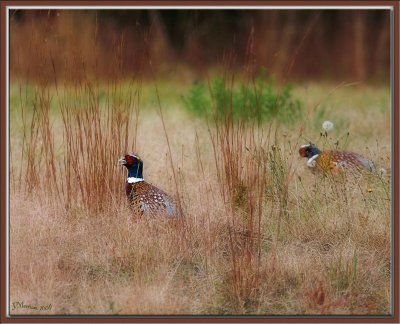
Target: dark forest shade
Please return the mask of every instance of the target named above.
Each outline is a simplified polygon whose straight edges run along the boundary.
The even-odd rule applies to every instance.
[[[172,66],[181,65],[201,76],[208,67],[224,64],[239,70],[250,60],[248,53],[253,53],[256,72],[261,67],[283,79],[345,78],[357,81],[379,80],[389,82],[390,52],[390,10],[374,10],[74,10],[19,10],[10,12],[11,53],[11,76],[54,79],[54,71],[65,74],[72,62],[83,62],[86,74],[106,78],[123,78],[139,72],[146,74],[150,71],[149,57],[156,72],[165,71],[165,64]],[[53,56],[50,61],[50,49]],[[52,61],[54,68],[52,64],[42,64]]]

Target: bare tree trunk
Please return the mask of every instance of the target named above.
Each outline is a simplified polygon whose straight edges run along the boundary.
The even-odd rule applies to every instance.
[[[165,29],[165,26],[162,20],[162,18],[159,12],[151,10],[149,14],[151,20],[151,24],[149,36],[149,51],[151,63],[156,70],[160,68],[162,69],[161,65],[164,63],[169,63],[173,58],[173,51]]]
[[[353,26],[354,30],[354,64],[355,74],[358,80],[365,80],[366,76],[365,56],[366,56],[365,49],[366,51],[365,44],[365,14],[355,13],[354,16]]]

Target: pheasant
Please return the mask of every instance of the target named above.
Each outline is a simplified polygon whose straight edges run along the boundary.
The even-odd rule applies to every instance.
[[[321,152],[314,144],[307,144],[300,147],[299,152],[300,156],[308,158],[307,165],[313,172],[322,173],[330,171],[334,171],[338,170],[349,169],[360,171],[365,170],[371,171],[371,172],[375,170],[375,166],[373,162],[354,152],[342,151],[326,150]]]
[[[172,217],[176,215],[176,207],[174,201],[170,196],[160,189],[144,181],[143,176],[143,162],[139,156],[133,154],[129,154],[119,159],[119,164],[125,166],[128,170],[128,175],[125,186],[126,193],[129,203],[135,214],[149,216],[164,215]]]

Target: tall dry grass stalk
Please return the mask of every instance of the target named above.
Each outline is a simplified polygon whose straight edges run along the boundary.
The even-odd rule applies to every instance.
[[[231,293],[236,299],[239,313],[246,301],[256,299],[260,279],[259,275],[261,264],[260,251],[261,225],[265,201],[264,193],[267,181],[267,160],[264,148],[269,146],[263,135],[262,131],[242,122],[235,123],[232,118],[227,118],[221,124],[217,124],[214,130],[209,129],[210,140],[213,144],[214,161],[216,168],[219,188],[226,206],[226,212],[230,217],[228,230],[229,236],[230,257],[232,264],[230,279],[227,283],[231,286]]]
[[[229,261],[232,266],[226,274],[226,284],[235,312],[244,313],[249,305],[256,306],[260,297],[260,282],[265,274],[263,269],[268,267],[266,260],[262,258],[262,241],[265,241],[264,229],[273,213],[265,213],[270,205],[265,194],[268,187],[278,188],[274,195],[280,200],[279,208],[278,225],[283,215],[288,213],[287,204],[289,189],[289,183],[293,175],[292,166],[276,150],[277,138],[272,136],[272,122],[266,131],[257,118],[245,119],[234,119],[233,102],[234,75],[229,72],[235,57],[227,54],[224,61],[223,80],[223,87],[228,91],[222,91],[223,94],[232,94],[221,101],[225,103],[220,114],[208,122],[208,133],[213,150],[213,156],[220,193],[225,205],[225,212],[228,216]],[[244,77],[254,95],[258,96],[255,77],[254,28],[250,31],[246,52],[247,62]],[[255,107],[245,106],[241,109],[253,109],[246,115],[253,116],[260,116],[261,102],[257,99]],[[210,87],[211,99],[222,94],[213,93]],[[279,224],[277,233],[279,237]]]
[[[24,140],[21,150],[21,165],[19,171],[20,186],[24,185],[26,179],[27,186],[23,186],[27,193],[37,190],[43,190],[49,193],[57,202],[62,204],[68,209],[72,206],[81,206],[86,210],[96,212],[101,211],[112,203],[117,203],[113,199],[120,191],[121,186],[119,180],[121,173],[117,167],[117,157],[135,149],[139,112],[140,86],[131,82],[126,88],[122,89],[113,85],[101,88],[88,81],[80,86],[55,91],[55,98],[50,95],[51,88],[41,88],[36,91],[30,120],[26,120],[25,116],[30,113],[23,111],[27,108],[22,106]],[[62,116],[57,119],[51,116]]]

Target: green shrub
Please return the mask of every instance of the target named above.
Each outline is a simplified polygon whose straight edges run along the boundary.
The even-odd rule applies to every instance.
[[[189,90],[188,94],[184,98],[186,108],[192,113],[197,116],[221,120],[231,117],[235,120],[255,121],[260,122],[275,120],[285,123],[289,123],[297,119],[301,116],[301,104],[299,100],[293,98],[292,93],[292,86],[288,83],[279,92],[272,78],[266,77],[265,73],[261,73],[252,83],[245,83],[242,81],[237,84],[228,84],[227,80],[222,77],[214,77],[211,81],[209,86],[199,82],[194,83]]]

